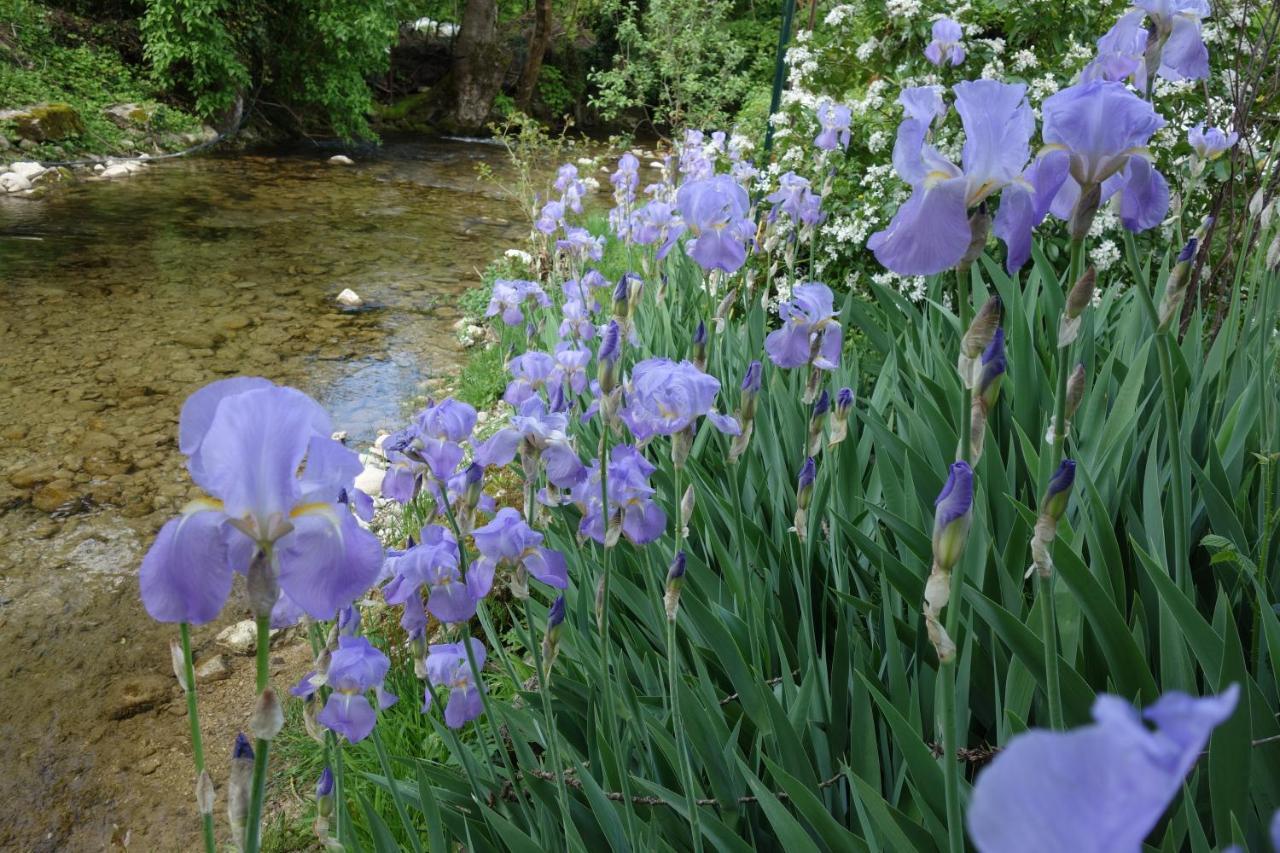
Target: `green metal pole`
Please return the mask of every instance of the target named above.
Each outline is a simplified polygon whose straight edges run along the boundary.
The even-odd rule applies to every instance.
[[[769,113],[766,119],[766,132],[764,141],[762,162],[767,162],[773,144],[773,128],[770,119],[779,110],[782,90],[785,80],[785,56],[790,37],[795,4],[795,0],[785,0],[775,63],[775,71]]]

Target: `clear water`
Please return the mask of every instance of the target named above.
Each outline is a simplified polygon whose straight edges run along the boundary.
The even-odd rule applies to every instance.
[[[193,495],[176,448],[177,414],[186,395],[214,378],[256,373],[315,395],[357,445],[399,422],[405,399],[458,361],[456,296],[477,283],[484,264],[528,230],[515,206],[475,172],[481,162],[504,174],[502,148],[458,142],[393,141],[347,168],[325,162],[332,151],[200,158],[161,163],[125,180],[65,183],[40,200],[0,199],[0,646],[0,680],[9,704],[0,728],[8,756],[0,782],[0,849],[104,849],[114,823],[133,832],[134,849],[178,849],[191,841],[190,764],[177,694],[154,709],[117,720],[120,690],[144,690],[169,674],[166,643],[173,631],[148,621],[137,599],[135,570],[155,530]],[[346,287],[366,300],[366,310],[345,313],[333,298]],[[238,614],[197,633],[197,647],[211,649],[211,635]]]

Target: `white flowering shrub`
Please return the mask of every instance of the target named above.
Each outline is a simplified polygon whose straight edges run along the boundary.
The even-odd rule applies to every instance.
[[[892,284],[914,301],[924,297],[923,281],[886,272],[864,249],[868,236],[884,227],[909,190],[895,175],[889,159],[902,112],[896,98],[905,87],[935,84],[949,86],[964,79],[989,78],[1025,83],[1032,106],[1073,82],[1097,51],[1094,42],[1132,5],[1126,0],[1106,0],[1085,4],[1035,0],[1017,3],[965,2],[958,5],[927,0],[856,0],[825,7],[812,30],[798,29],[786,54],[786,86],[779,111],[769,118],[776,161],[782,167],[762,170],[762,191],[772,191],[781,172],[805,169],[818,128],[814,110],[823,100],[846,104],[852,111],[852,139],[847,151],[810,168],[816,174],[814,184],[829,186],[828,218],[821,227],[814,274],[826,281],[855,287],[870,281]],[[1213,185],[1229,177],[1225,160],[1204,171],[1187,141],[1188,130],[1198,124],[1229,127],[1233,111],[1231,62],[1235,33],[1249,25],[1246,0],[1216,2],[1203,31],[1214,69],[1209,81],[1156,82],[1153,95],[1167,124],[1154,136],[1151,154],[1175,191],[1169,215],[1190,220],[1206,213]],[[929,64],[924,55],[933,23],[946,16],[961,24],[966,57],[958,66]],[[1104,211],[1094,224],[1091,258],[1105,282],[1108,270],[1120,271],[1121,226],[1116,216]],[[950,119],[937,130],[934,145],[946,156],[959,160],[959,122]],[[1242,150],[1259,154],[1266,145],[1258,128],[1240,134]],[[1165,236],[1158,228],[1147,239],[1159,240]],[[748,127],[753,119],[742,114],[740,124]]]

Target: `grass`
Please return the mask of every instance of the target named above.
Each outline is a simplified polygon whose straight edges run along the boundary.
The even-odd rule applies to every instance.
[[[84,133],[61,141],[41,143],[23,156],[44,160],[62,159],[82,153],[129,154],[160,147],[182,147],[176,135],[200,129],[200,121],[163,101],[163,91],[138,69],[126,63],[104,29],[62,13],[55,16],[44,5],[26,0],[0,0],[0,91],[0,101],[5,107],[18,108],[43,103],[66,103],[76,110],[85,125]],[[124,130],[105,117],[104,109],[122,103],[137,103],[153,113],[148,127]],[[12,137],[12,126],[4,129]]]

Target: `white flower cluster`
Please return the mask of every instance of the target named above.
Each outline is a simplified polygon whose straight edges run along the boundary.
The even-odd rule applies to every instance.
[[[824,19],[824,24],[830,27],[838,26],[848,20],[852,19],[857,12],[857,8],[853,5],[849,4],[842,4],[834,7],[828,12]]]
[[[887,0],[885,8],[886,14],[889,18],[896,18],[909,19],[919,17],[922,11],[922,5],[920,0]]]
[[[1113,240],[1104,240],[1089,250],[1089,260],[1099,273],[1105,272],[1119,260],[1121,256],[1119,248]]]

